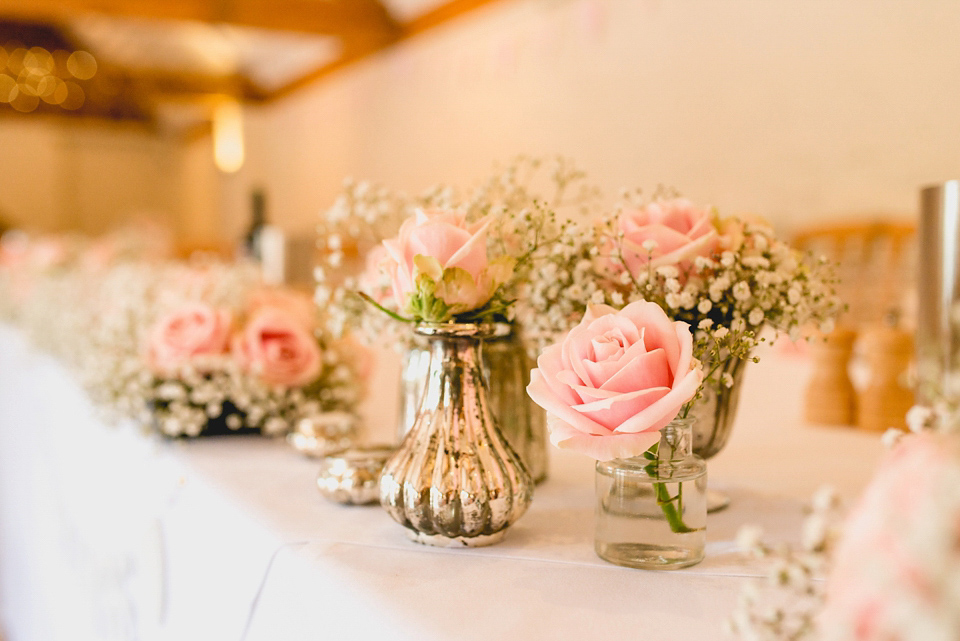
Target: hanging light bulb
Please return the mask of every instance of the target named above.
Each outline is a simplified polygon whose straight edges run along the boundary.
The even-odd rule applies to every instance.
[[[232,98],[226,98],[218,102],[214,110],[213,119],[213,130],[214,158],[216,166],[225,173],[232,173],[237,171],[242,167],[244,160],[244,146],[242,112],[242,108],[239,102]]]

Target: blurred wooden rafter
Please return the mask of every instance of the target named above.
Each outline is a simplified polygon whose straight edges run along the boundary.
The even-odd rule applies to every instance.
[[[349,40],[355,37],[366,39],[375,34],[384,39],[388,39],[399,31],[399,27],[381,3],[376,0],[4,0],[0,5],[0,14],[9,17],[33,20],[55,20],[83,14],[94,13],[113,16],[194,21],[232,24],[270,29],[333,35]]]
[[[229,95],[248,103],[259,103],[277,100],[395,44],[445,24],[470,12],[502,0],[450,0],[403,24],[398,23],[379,0],[0,0],[0,21],[46,24],[57,29],[79,49],[86,48],[69,26],[72,19],[85,15],[98,14],[108,17],[195,21],[333,36],[341,40],[338,57],[281,86],[268,90],[259,86],[241,71],[228,74],[205,73],[186,70],[169,70],[130,68],[112,64],[108,58],[100,61],[101,73],[95,81],[101,87],[114,86],[115,93],[124,95],[127,101],[150,109],[161,102],[203,101],[218,95]],[[205,136],[211,129],[207,121],[190,128],[182,134],[187,139]]]

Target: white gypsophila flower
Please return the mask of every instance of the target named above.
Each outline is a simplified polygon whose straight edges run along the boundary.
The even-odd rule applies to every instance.
[[[697,306],[698,311],[703,314],[710,312],[713,306],[713,305],[710,299],[705,298],[700,300]]]
[[[905,434],[903,430],[895,428],[888,428],[881,437],[881,441],[884,446],[889,449],[895,446]]]
[[[736,543],[741,552],[748,553],[752,553],[756,551],[762,539],[764,532],[762,528],[758,526],[748,525],[744,525],[739,528],[736,537]]]
[[[922,431],[930,426],[934,418],[934,413],[932,409],[928,407],[919,405],[914,405],[907,411],[906,418],[907,425],[911,431],[916,432]]]
[[[752,296],[749,284],[743,281],[735,283],[732,289],[734,299],[738,301],[746,301]]]
[[[760,308],[755,308],[749,312],[748,321],[751,325],[757,326],[763,323],[765,318],[764,311]]]

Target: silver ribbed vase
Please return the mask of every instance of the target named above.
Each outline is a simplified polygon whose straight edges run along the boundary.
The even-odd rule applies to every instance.
[[[691,409],[690,416],[695,419],[693,430],[693,452],[705,460],[717,455],[725,445],[731,433],[739,402],[743,376],[748,358],[727,358],[718,371],[717,376],[730,375],[733,382],[730,387],[708,384],[703,386],[700,398],[696,401]],[[708,512],[717,511],[729,506],[729,497],[714,490],[708,490],[707,495]],[[710,362],[704,361],[703,366],[705,373],[713,367]]]
[[[546,417],[544,410],[532,402],[526,394],[531,369],[537,365],[529,356],[513,327],[505,323],[496,323],[492,335],[485,338],[482,353],[483,374],[487,383],[489,404],[501,432],[522,460],[536,483],[546,480],[548,468],[548,455]],[[400,408],[398,426],[398,441],[402,440],[415,422],[430,364],[430,347],[426,337],[415,335],[404,356],[401,373]]]
[[[420,406],[415,422],[396,452],[386,463],[380,481],[380,503],[396,521],[406,527],[411,538],[420,543],[443,546],[480,546],[495,543],[503,537],[505,529],[525,513],[532,498],[534,484],[523,463],[496,427],[488,402],[481,358],[481,341],[495,334],[495,326],[470,324],[419,324],[415,334],[428,340],[430,352],[429,364]]]

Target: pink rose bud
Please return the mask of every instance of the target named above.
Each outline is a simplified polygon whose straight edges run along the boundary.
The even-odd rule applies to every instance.
[[[310,330],[303,326],[303,319],[290,310],[276,307],[264,307],[253,314],[241,333],[234,340],[233,351],[238,360],[245,369],[256,374],[267,384],[288,387],[303,386],[316,380],[322,368],[322,353]]]
[[[686,265],[697,256],[710,256],[716,248],[718,238],[709,213],[696,207],[689,201],[682,199],[652,202],[641,209],[622,211],[618,221],[619,230],[623,233],[623,256],[627,269],[635,276],[649,264],[654,268],[669,265]]]
[[[606,305],[592,305],[582,321],[561,342],[545,349],[538,360],[538,368],[533,370],[527,391],[531,399],[547,411],[551,440],[557,447],[573,449],[599,460],[638,456],[660,439],[659,431],[677,416],[682,406],[695,396],[702,381],[702,372],[693,354],[692,336],[687,323],[671,321],[660,307],[653,302],[637,301],[618,311]]]
[[[231,331],[231,316],[229,311],[215,308],[203,303],[195,303],[180,308],[160,318],[147,337],[146,357],[149,368],[161,376],[173,375],[179,368],[187,365],[198,366],[202,369],[204,360],[224,353],[228,345]]]
[[[392,280],[393,295],[402,313],[410,315],[419,320],[444,321],[456,314],[481,308],[490,300],[499,286],[509,279],[513,269],[513,259],[506,256],[492,262],[488,261],[486,245],[486,230],[492,220],[488,218],[468,226],[462,213],[450,210],[420,211],[403,222],[397,238],[383,241],[388,257],[385,267]],[[440,306],[433,306],[434,299],[440,302]]]

